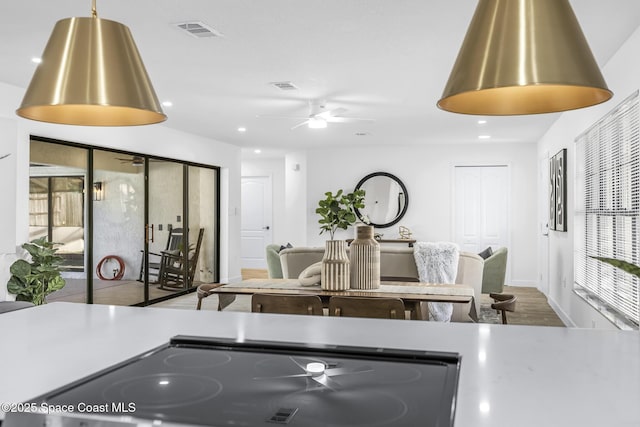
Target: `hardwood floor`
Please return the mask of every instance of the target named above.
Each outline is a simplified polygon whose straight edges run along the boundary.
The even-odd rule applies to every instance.
[[[109,281],[105,280],[94,280],[94,289],[93,296],[95,304],[118,305],[132,305],[140,303],[144,301],[144,286],[142,283],[132,280]],[[47,298],[48,303],[57,301],[86,303],[86,283],[84,279],[66,279],[66,285],[62,289],[51,294]],[[153,284],[149,286],[149,295],[150,299],[161,298],[182,290],[165,289],[161,289],[156,285]]]
[[[532,287],[526,287],[504,286],[503,293],[517,295],[516,308],[516,312],[507,312],[507,320],[509,324],[520,325],[531,325],[554,326],[564,327],[565,325],[548,303],[544,294]],[[490,306],[492,299],[487,295],[483,294],[481,297],[481,306],[486,307],[491,311]]]
[[[506,314],[509,324],[514,325],[547,326],[565,326],[560,319],[549,305],[544,294],[532,287],[521,287],[505,286],[502,292],[517,295],[516,312]],[[151,307],[158,307],[182,309],[195,309],[198,296],[194,293],[152,305]],[[250,296],[238,296],[235,302],[224,310],[250,312]],[[496,312],[490,308],[491,300],[488,295],[481,295],[482,312],[490,312],[487,322],[496,323],[501,322]],[[266,270],[252,269],[242,269],[242,279],[259,278],[268,278]],[[217,296],[213,295],[203,300],[202,310],[217,310]]]

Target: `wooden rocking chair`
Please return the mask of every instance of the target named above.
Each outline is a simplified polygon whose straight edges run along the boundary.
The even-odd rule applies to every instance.
[[[197,240],[194,250],[189,251],[187,266],[184,265],[184,255],[180,249],[169,251],[162,251],[158,278],[159,289],[172,288],[180,288],[187,289],[192,286],[198,261],[200,248],[203,240],[204,228],[200,228]],[[185,272],[187,280],[185,282]]]

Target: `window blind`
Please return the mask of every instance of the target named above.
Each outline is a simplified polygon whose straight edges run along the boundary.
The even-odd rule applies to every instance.
[[[576,139],[575,232],[574,258],[575,268],[575,289],[584,291],[588,298],[597,301],[596,306],[606,313],[611,312],[623,317],[627,323],[637,328],[640,323],[639,278],[615,267],[592,258],[598,256],[620,259],[640,266],[640,111],[637,91]]]

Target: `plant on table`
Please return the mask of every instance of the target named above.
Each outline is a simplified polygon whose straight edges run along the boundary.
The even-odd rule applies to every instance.
[[[356,223],[357,219],[354,209],[360,209],[364,208],[364,204],[365,190],[355,190],[354,192],[345,194],[341,188],[334,196],[331,192],[325,192],[325,198],[319,201],[319,206],[315,212],[320,215],[319,223],[321,229],[320,233],[329,232],[332,240],[334,240],[334,235],[337,229],[341,229],[345,230],[350,226]]]
[[[26,250],[31,258],[31,262],[23,259],[16,260],[10,267],[10,272],[12,275],[7,284],[7,291],[16,295],[16,301],[26,301],[31,302],[36,305],[41,305],[46,303],[46,296],[64,287],[65,282],[60,273],[60,266],[64,259],[57,254],[57,248],[54,247],[55,243],[48,242],[44,236],[31,242],[23,244],[22,248]]]

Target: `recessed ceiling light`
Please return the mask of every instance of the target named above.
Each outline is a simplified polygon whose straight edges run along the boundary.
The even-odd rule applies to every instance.
[[[481,135],[477,137],[480,139],[488,139],[492,137],[489,135]]]
[[[261,150],[260,149],[256,149],[255,148],[254,153],[259,154],[261,153]]]
[[[478,120],[477,123],[480,124],[485,124],[488,122],[485,120]]]
[[[170,101],[165,101],[161,103],[163,104],[162,105],[166,107],[172,107],[173,105],[174,104]]]
[[[39,64],[42,62],[42,59],[39,57],[34,57],[30,60],[34,63]]]
[[[246,132],[247,129],[244,127],[238,127],[238,132]]]

